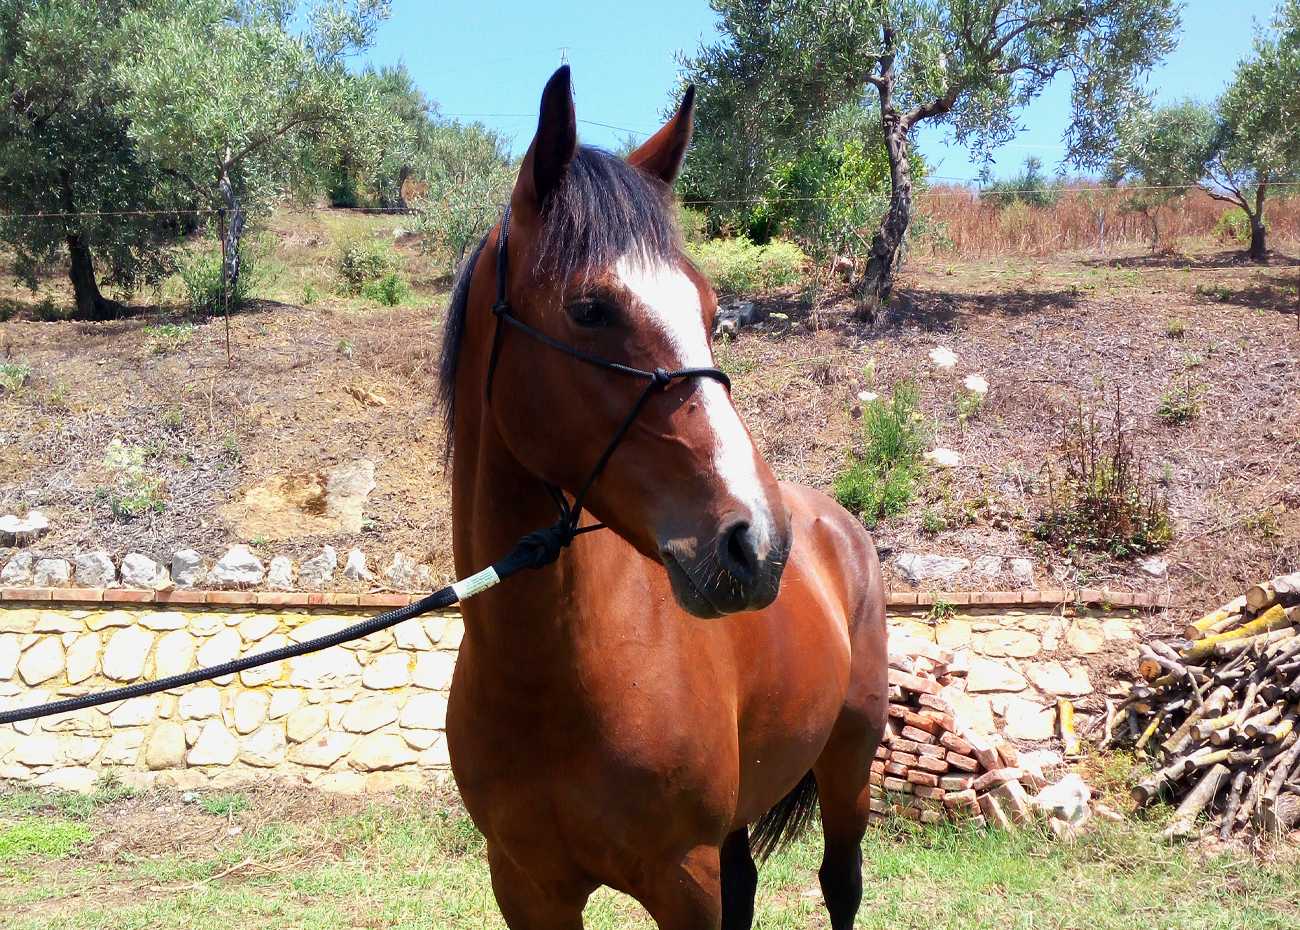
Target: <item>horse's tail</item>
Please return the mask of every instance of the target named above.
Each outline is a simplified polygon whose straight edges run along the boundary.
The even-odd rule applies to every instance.
[[[813,774],[810,770],[785,797],[759,818],[749,831],[751,854],[757,861],[762,862],[801,835],[810,825],[817,811],[818,799],[817,785]]]

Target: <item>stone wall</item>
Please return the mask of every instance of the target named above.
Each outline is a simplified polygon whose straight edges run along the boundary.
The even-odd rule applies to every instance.
[[[413,619],[354,643],[178,691],[0,728],[0,779],[85,790],[107,769],[134,786],[202,787],[231,785],[272,776],[333,791],[360,792],[421,785],[447,777],[448,759],[444,728],[447,692],[464,627],[458,612]],[[407,602],[406,596],[237,592],[34,589],[0,598],[0,708],[30,705],[177,673],[331,632],[385,607]],[[1111,609],[1101,597],[1085,608],[1075,592],[1001,594],[1002,603],[956,604],[994,596],[891,594],[891,631],[937,642],[965,657],[971,668],[960,693],[945,695],[977,730],[999,730],[1018,740],[1052,739],[1058,696],[1099,704],[1088,663],[1100,657],[1129,663],[1146,614],[1135,608]]]

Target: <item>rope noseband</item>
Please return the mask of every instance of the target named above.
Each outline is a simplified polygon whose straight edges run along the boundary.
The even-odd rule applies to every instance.
[[[714,367],[643,370],[595,356],[558,341],[518,319],[512,312],[507,293],[509,206],[505,207],[497,247],[497,294],[492,309],[496,322],[486,382],[486,396],[489,402],[503,334],[503,323],[507,323],[545,345],[595,367],[625,376],[646,380],[648,384],[614,434],[571,503],[557,486],[542,482],[560,514],[555,524],[523,536],[508,554],[485,569],[409,604],[321,637],[167,677],[39,705],[0,712],[0,724],[9,724],[141,697],[237,673],[266,664],[282,661],[368,636],[425,613],[447,607],[478,594],[523,569],[539,569],[553,563],[577,535],[604,528],[603,523],[577,527],[587,495],[651,397],[678,380],[696,377],[712,378],[730,389],[728,375]]]

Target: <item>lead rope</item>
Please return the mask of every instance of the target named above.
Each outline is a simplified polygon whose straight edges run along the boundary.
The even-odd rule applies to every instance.
[[[498,584],[523,569],[540,569],[556,561],[561,553],[579,535],[605,528],[601,523],[578,527],[586,496],[652,396],[678,380],[704,376],[718,381],[730,390],[730,379],[718,368],[696,368],[643,370],[594,356],[560,342],[514,317],[507,296],[509,209],[505,207],[497,247],[497,295],[492,311],[496,319],[485,393],[489,404],[505,322],[549,347],[598,368],[649,382],[614,434],[571,504],[559,487],[543,482],[558,511],[557,523],[525,535],[506,556],[486,568],[411,603],[321,637],[151,681],[23,708],[0,711],[0,724],[10,724],[132,699],[234,674],[266,664],[282,661],[362,638],[428,612],[449,607]]]

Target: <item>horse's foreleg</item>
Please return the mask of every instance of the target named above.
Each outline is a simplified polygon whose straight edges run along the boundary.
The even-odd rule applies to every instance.
[[[647,878],[646,886],[635,895],[651,915],[660,930],[720,930],[722,915],[721,854],[718,846],[699,846],[687,853],[680,861],[666,865]]]
[[[743,828],[729,835],[723,844],[720,854],[722,913],[721,930],[750,930],[753,922],[755,896],[757,888],[758,871],[751,854],[747,829]]]
[[[494,895],[509,930],[583,930],[582,910],[592,889],[583,887],[580,883],[539,883],[505,856],[489,851],[489,862]]]

